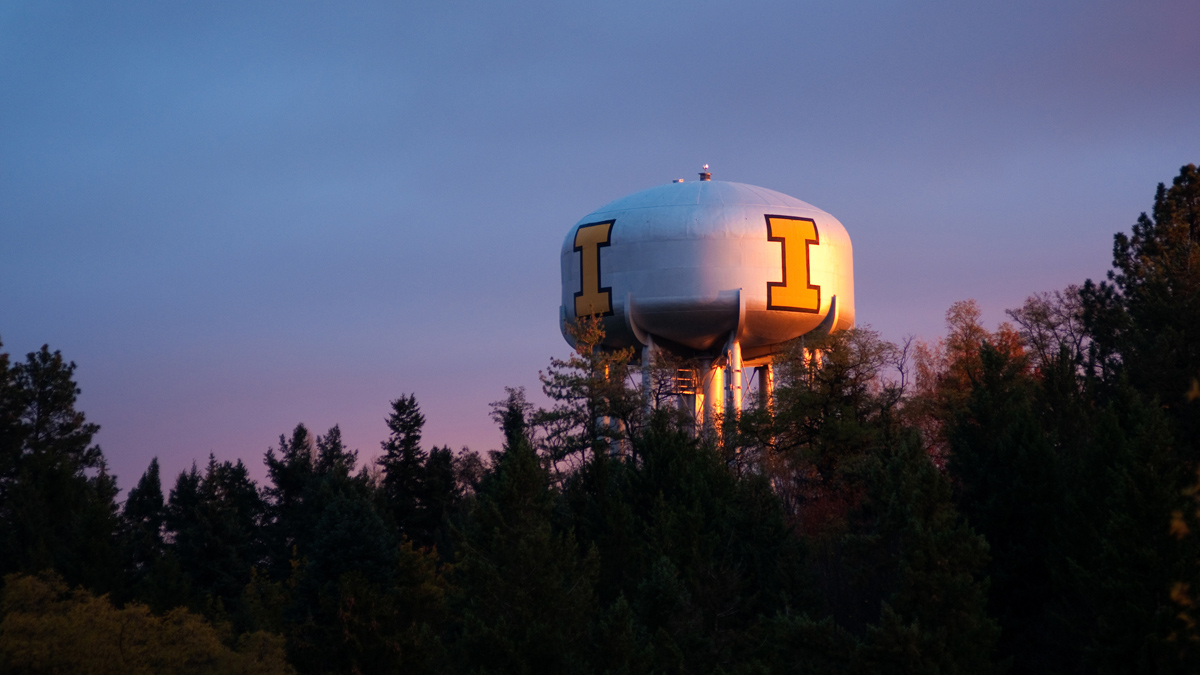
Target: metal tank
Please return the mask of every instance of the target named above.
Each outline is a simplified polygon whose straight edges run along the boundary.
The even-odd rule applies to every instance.
[[[562,291],[561,324],[565,324],[587,314],[603,316],[607,348],[637,347],[647,368],[656,350],[665,349],[693,363],[699,386],[690,400],[700,420],[711,424],[717,412],[737,414],[742,408],[742,391],[757,374],[757,388],[764,397],[770,394],[771,358],[795,338],[850,328],[854,325],[853,253],[849,236],[837,218],[805,202],[765,188],[738,183],[711,180],[706,166],[698,181],[677,181],[641,191],[607,204],[582,218],[567,234],[561,250]]]

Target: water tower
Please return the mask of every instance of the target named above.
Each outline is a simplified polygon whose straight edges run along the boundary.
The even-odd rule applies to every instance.
[[[712,181],[706,165],[698,181],[678,181],[640,191],[612,202],[583,217],[567,234],[561,250],[562,293],[561,324],[589,315],[601,315],[606,336],[603,348],[638,348],[645,382],[657,350],[666,350],[689,365],[676,393],[691,407],[699,423],[711,425],[717,413],[737,415],[743,408],[743,392],[753,383],[765,402],[772,391],[772,359],[796,338],[851,328],[855,322],[851,241],[843,225],[831,215],[807,203],[772,190],[734,182]]]

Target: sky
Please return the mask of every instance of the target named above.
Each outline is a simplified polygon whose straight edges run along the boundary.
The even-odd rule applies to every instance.
[[[1151,207],[1155,186],[1200,160],[1200,4],[1190,0],[1027,2],[456,2],[102,2],[0,1],[0,341],[16,359],[46,343],[78,364],[79,399],[121,488],[130,488],[156,455],[169,477],[198,461],[242,459],[261,480],[263,453],[299,422],[322,434],[336,423],[363,460],[378,455],[390,399],[414,392],[427,418],[425,444],[487,451],[501,444],[487,407],[513,385],[539,391],[538,371],[568,349],[558,330],[559,247],[572,224],[608,201],[712,167],[713,178],[759,185],[802,199],[838,217],[854,241],[857,320],[892,340],[939,337],[949,304],[973,297],[993,327],[1028,296],[1105,275],[1113,237]]]

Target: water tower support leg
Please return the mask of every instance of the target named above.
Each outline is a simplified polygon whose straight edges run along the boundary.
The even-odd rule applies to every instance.
[[[772,406],[774,384],[773,367],[771,363],[758,367],[759,385],[758,391],[760,407],[765,410],[770,410]]]
[[[703,378],[704,388],[704,429],[711,431],[716,431],[716,419],[719,413],[723,413],[725,405],[725,397],[724,368],[720,367],[713,367],[712,362],[706,362]]]
[[[642,385],[644,401],[644,411],[647,418],[649,418],[653,412],[655,400],[654,399],[653,364],[655,349],[652,336],[647,333],[647,341],[642,351],[641,381]]]
[[[731,343],[728,360],[729,376],[729,387],[731,410],[730,419],[736,419],[742,410],[743,396],[743,388],[742,377],[743,373],[742,356],[740,342],[736,340]]]

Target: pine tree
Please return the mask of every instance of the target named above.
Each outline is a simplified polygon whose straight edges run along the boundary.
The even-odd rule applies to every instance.
[[[849,536],[848,550],[867,551],[876,562],[875,573],[890,581],[891,590],[880,607],[879,619],[869,627],[856,658],[858,672],[980,674],[998,671],[991,655],[1000,629],[986,613],[986,585],[982,578],[988,555],[987,541],[975,533],[952,505],[950,482],[938,470],[912,434],[887,450],[871,480],[870,496],[859,516],[867,515],[867,528]]]
[[[186,601],[186,591],[181,586],[183,580],[178,568],[178,561],[168,555],[165,535],[167,516],[167,510],[161,486],[159,462],[155,456],[135,487],[129,491],[121,515],[121,537],[124,550],[124,566],[126,577],[125,595],[147,604],[155,611],[165,611]]]
[[[7,353],[0,351],[0,505],[6,503],[8,493],[17,476],[23,451],[23,426],[21,420],[26,407],[26,392],[18,381],[18,370],[10,365],[10,358]],[[4,345],[0,341],[0,350]],[[0,540],[0,544],[6,543]]]
[[[268,469],[269,482],[263,492],[268,508],[268,517],[264,530],[270,557],[268,571],[271,577],[279,580],[286,579],[292,572],[292,561],[296,556],[296,547],[311,524],[305,499],[305,493],[315,474],[315,450],[312,436],[304,424],[297,424],[289,438],[281,434],[279,440],[278,455],[275,448],[268,448],[264,461]]]
[[[551,409],[537,411],[531,422],[544,432],[539,447],[555,466],[562,462],[575,469],[590,455],[608,452],[639,429],[644,422],[641,415],[644,405],[641,393],[628,388],[629,364],[634,352],[631,348],[613,351],[601,349],[605,331],[599,317],[583,317],[565,327],[575,350],[567,360],[552,358],[548,370],[540,375],[544,394],[556,403]]]
[[[973,527],[986,537],[991,549],[989,607],[1001,625],[1000,655],[1011,662],[1013,672],[1172,672],[1172,659],[1163,641],[1169,634],[1167,590],[1184,557],[1167,537],[1162,523],[1175,494],[1167,419],[1115,373],[1113,382],[1097,382],[1077,347],[1088,340],[1071,330],[1056,336],[1052,326],[1022,326],[1034,335],[1039,368],[1030,371],[1021,357],[999,351],[984,342],[963,399],[944,412],[951,446],[948,468],[958,488],[958,500]]]
[[[1094,341],[1096,361],[1103,374],[1121,373],[1135,389],[1157,398],[1174,420],[1181,458],[1192,464],[1200,460],[1200,419],[1187,408],[1186,392],[1192,379],[1200,373],[1200,170],[1191,164],[1182,167],[1169,188],[1159,183],[1150,215],[1141,214],[1129,235],[1122,232],[1114,235],[1113,262],[1107,281],[1097,284],[1088,279],[1081,292],[1084,323]]]
[[[998,631],[985,606],[987,546],[954,507],[950,485],[909,423],[930,412],[909,410],[905,395],[905,352],[863,328],[804,344],[777,363],[779,378],[773,414],[762,411],[744,416],[742,431],[762,449],[762,469],[788,501],[796,522],[812,548],[811,563],[821,601],[832,617],[823,621],[799,612],[772,622],[769,633],[784,644],[764,651],[767,664],[789,654],[814,670],[830,672],[988,672],[994,669],[991,654]],[[939,370],[959,354],[978,361],[983,332],[970,304],[957,307],[951,318],[961,329],[930,358]],[[969,388],[971,368],[949,371],[964,380],[954,392]],[[893,381],[882,375],[891,366],[901,377]]]
[[[1038,386],[1022,358],[1013,358],[984,343],[972,390],[948,428],[951,451],[947,467],[961,489],[958,501],[971,523],[991,544],[992,561],[988,569],[991,578],[990,609],[1005,629],[1000,652],[1014,658],[1015,672],[1040,672],[1059,645],[1048,644],[1047,605],[1052,596],[1052,560],[1058,515],[1065,507],[1062,459],[1055,451],[1046,428],[1050,411],[1038,407]]]
[[[1179,660],[1177,646],[1168,643],[1175,615],[1168,596],[1174,580],[1180,579],[1197,554],[1194,543],[1172,541],[1168,532],[1169,515],[1178,498],[1173,442],[1169,420],[1160,406],[1145,403],[1143,396],[1128,386],[1111,391],[1109,405],[1088,410],[1089,432],[1071,446],[1066,472],[1071,479],[1066,488],[1067,504],[1056,524],[1057,545],[1050,559],[1056,564],[1054,613],[1063,624],[1060,634],[1066,636],[1088,671],[1106,673],[1137,672],[1195,672]]]
[[[0,362],[0,522],[0,571],[36,572],[53,568],[71,582],[102,591],[113,590],[120,577],[119,550],[115,535],[117,527],[116,481],[108,475],[102,450],[91,442],[100,427],[87,421],[83,413],[74,407],[80,391],[74,380],[75,364],[65,362],[60,352],[45,347],[27,355],[25,362],[9,367],[6,354]]]
[[[180,474],[168,500],[166,525],[171,537],[170,549],[191,589],[191,606],[211,618],[236,620],[236,628],[245,629],[250,618],[244,616],[243,593],[252,576],[252,568],[264,558],[265,550],[261,535],[265,506],[255,484],[242,462],[219,462],[211,454],[205,471],[201,474],[196,466]]]
[[[388,439],[382,443],[383,455],[377,460],[383,472],[383,485],[384,495],[390,508],[393,521],[402,533],[410,538],[422,534],[418,525],[420,504],[427,454],[420,446],[425,417],[421,412],[414,395],[407,395],[391,401],[392,410],[387,421],[390,434]]]
[[[673,427],[668,416],[657,416],[644,431],[631,439],[634,454],[624,457],[596,454],[565,482],[564,502],[581,546],[596,549],[601,565],[595,593],[602,609],[593,628],[598,645],[618,644],[621,650],[597,647],[596,657],[606,668],[698,672],[717,672],[786,658],[765,643],[781,626],[814,608],[803,544],[788,529],[781,504],[761,475],[736,476],[714,448]]]
[[[904,389],[897,383],[883,380],[882,372],[902,357],[902,351],[869,329],[862,328],[838,332],[818,341],[796,344],[775,363],[778,377],[773,410],[758,409],[743,414],[740,429],[739,450],[759,465],[755,468],[767,474],[798,529],[809,536],[837,530],[862,494],[862,463],[900,423],[898,409]]]
[[[323,436],[318,436],[316,444],[317,449],[314,473],[319,476],[328,476],[336,480],[346,480],[352,475],[357,463],[357,451],[347,448],[344,444],[339,426],[335,425]]]
[[[346,447],[337,425],[314,440],[303,425],[297,426],[290,439],[281,437],[278,453],[269,449],[266,460],[273,484],[267,489],[275,570],[286,569],[286,576],[252,581],[247,597],[261,623],[276,626],[285,634],[291,661],[304,673],[345,672],[434,672],[441,663],[440,628],[444,621],[444,586],[432,557],[409,546],[398,546],[398,534],[392,526],[380,488],[365,469],[355,473],[357,452]]]
[[[507,430],[514,441],[496,459],[495,469],[482,483],[474,511],[459,543],[460,557],[453,576],[457,586],[454,604],[459,621],[458,635],[452,647],[461,658],[461,667],[470,672],[578,673],[587,671],[589,624],[595,610],[593,592],[596,570],[595,554],[581,554],[571,533],[553,525],[556,494],[528,439],[516,437],[514,424]]]
[[[452,560],[452,540],[449,523],[460,507],[462,496],[455,465],[455,456],[449,447],[435,448],[430,450],[425,463],[418,501],[420,507],[417,521],[413,529],[413,541],[419,545],[435,546],[444,559]]]

